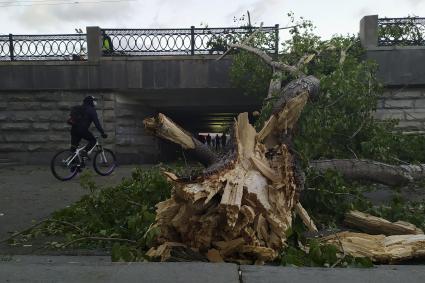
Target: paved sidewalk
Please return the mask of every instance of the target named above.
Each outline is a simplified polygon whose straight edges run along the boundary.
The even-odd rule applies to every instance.
[[[188,263],[109,263],[105,257],[49,257],[21,256],[19,257],[14,257],[8,261],[0,262],[0,282],[55,282],[68,283],[124,282],[128,283],[135,282],[148,282],[161,283],[165,282],[182,283],[198,282],[207,283],[239,283],[238,265],[232,264]]]
[[[52,175],[48,166],[43,167],[39,166],[23,166],[15,168],[0,168],[0,241],[9,237],[11,232],[20,231],[29,227],[35,223],[47,218],[51,213],[73,203],[81,198],[81,196],[87,193],[79,184],[79,175],[69,181],[63,182],[56,179]],[[103,177],[98,175],[91,169],[93,173],[95,181],[99,184],[115,185],[119,183],[123,177],[130,177],[132,169],[136,166],[126,166],[119,166],[114,173],[110,176]]]
[[[403,282],[408,283],[425,283],[425,266],[405,266],[381,266],[373,268],[301,268],[264,266],[260,267],[254,266],[241,266],[240,270],[242,275],[241,282],[246,283],[256,283],[260,282],[277,283],[315,283],[319,282],[332,283],[399,283]]]
[[[198,263],[111,263],[108,257],[24,256],[15,256],[11,258],[0,257],[0,282],[77,282],[81,283],[90,282],[130,282],[181,283],[199,282],[204,283],[255,283],[267,282],[272,283],[338,283],[342,282],[347,283],[397,283],[401,282],[412,283],[425,283],[425,266],[382,266],[368,269],[336,268],[299,268],[268,266],[239,266],[234,264]]]

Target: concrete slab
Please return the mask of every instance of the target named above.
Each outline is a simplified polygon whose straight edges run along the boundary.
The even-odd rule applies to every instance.
[[[425,266],[405,266],[380,266],[373,268],[302,268],[265,266],[261,267],[255,266],[241,266],[240,268],[242,275],[241,282],[248,283],[258,283],[262,282],[273,283],[308,283],[315,282],[338,283],[342,282],[347,283],[394,283],[406,282],[413,283],[421,283],[425,282]]]
[[[102,257],[14,257],[9,261],[0,261],[0,282],[64,282],[77,282],[81,283],[88,282],[121,282],[132,283],[130,282],[181,283],[199,282],[206,283],[235,283],[239,282],[238,266],[234,264],[189,263],[117,263],[105,262]]]

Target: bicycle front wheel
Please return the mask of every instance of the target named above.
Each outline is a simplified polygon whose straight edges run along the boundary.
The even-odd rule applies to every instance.
[[[77,166],[78,160],[74,160],[70,162],[74,154],[68,150],[62,150],[57,153],[52,159],[50,165],[52,174],[58,179],[62,181],[66,181],[72,179],[77,173]]]
[[[109,175],[113,172],[117,165],[115,154],[110,150],[108,149],[104,149],[95,153],[93,160],[93,166],[96,172],[100,175],[105,176]]]

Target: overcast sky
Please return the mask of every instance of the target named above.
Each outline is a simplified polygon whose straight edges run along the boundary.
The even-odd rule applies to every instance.
[[[288,23],[287,12],[293,11],[297,17],[302,16],[313,21],[317,27],[317,31],[323,38],[328,38],[333,34],[357,33],[360,19],[366,15],[377,14],[381,17],[402,17],[413,15],[425,17],[425,0],[319,0],[211,0],[207,1],[199,0],[142,0],[136,1],[114,0],[0,0],[0,34],[73,33],[75,28],[83,28],[94,25],[106,28],[155,28],[199,26],[204,23],[211,27],[235,26],[234,17],[238,18],[250,10],[252,22],[257,23],[263,22],[267,25],[279,24],[285,27]],[[80,2],[80,4],[68,4],[71,2]]]

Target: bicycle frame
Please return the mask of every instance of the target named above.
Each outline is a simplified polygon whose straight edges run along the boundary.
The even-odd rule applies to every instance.
[[[80,164],[83,161],[80,153],[85,147],[86,146],[83,146],[81,147],[76,149],[75,153],[71,156],[69,157],[65,160],[66,166],[70,166],[70,164],[74,161],[77,156]],[[93,152],[95,148],[99,148],[102,152],[101,156],[103,160],[101,161],[106,162],[107,162],[105,154],[102,147],[99,143],[97,139],[96,138],[96,143],[92,148],[87,154],[89,155]]]

